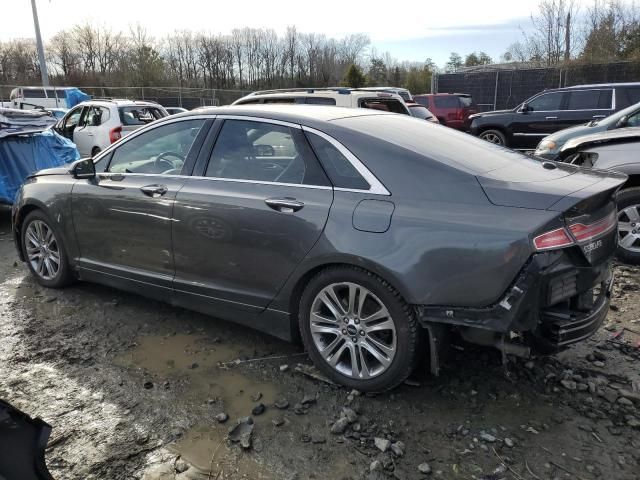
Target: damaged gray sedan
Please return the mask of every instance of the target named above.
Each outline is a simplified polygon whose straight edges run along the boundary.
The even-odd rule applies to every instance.
[[[540,162],[464,134],[403,115],[315,106],[261,106],[201,109],[163,119],[133,133],[91,159],[80,160],[69,167],[41,171],[28,178],[13,206],[13,229],[18,252],[40,284],[57,289],[77,279],[105,284],[236,322],[291,340],[301,338],[315,364],[335,382],[365,391],[378,391],[394,387],[409,375],[418,357],[429,355],[433,372],[438,372],[440,352],[452,334],[514,354],[557,351],[594,333],[607,314],[612,277],[610,264],[617,244],[615,193],[627,177],[550,162]]]

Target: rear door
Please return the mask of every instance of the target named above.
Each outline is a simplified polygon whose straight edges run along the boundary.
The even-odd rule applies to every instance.
[[[200,132],[205,129],[205,120],[187,118],[155,127],[123,142],[96,163],[97,175],[95,179],[79,180],[74,186],[72,193],[72,211],[75,230],[80,252],[79,265],[83,276],[102,281],[113,278],[115,282],[128,282],[128,286],[149,287],[160,287],[167,293],[160,293],[161,297],[170,292],[174,271],[171,237],[175,196],[186,180],[182,173],[201,143]]]
[[[194,176],[189,178],[177,195],[173,226],[173,248],[175,263],[175,298],[178,303],[223,317],[232,317],[238,309],[256,313],[265,308],[321,235],[333,200],[333,190],[298,125],[263,119],[220,118],[215,122],[220,131],[213,147],[204,145]]]
[[[566,106],[566,112],[563,112],[562,119],[563,128],[587,123],[593,120],[599,120],[608,116],[614,112],[613,103],[613,89],[586,89],[584,90],[572,90],[567,93]]]

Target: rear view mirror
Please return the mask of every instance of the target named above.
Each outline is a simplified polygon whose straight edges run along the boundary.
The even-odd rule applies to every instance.
[[[76,161],[72,165],[71,170],[70,170],[74,178],[79,179],[83,179],[94,178],[96,174],[95,166],[91,158],[87,158]]]

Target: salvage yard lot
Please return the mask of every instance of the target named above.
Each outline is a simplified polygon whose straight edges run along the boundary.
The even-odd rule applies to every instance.
[[[606,326],[595,337],[555,357],[511,361],[506,376],[497,351],[466,346],[454,350],[441,377],[432,379],[423,367],[407,384],[385,395],[361,396],[298,373],[296,364],[311,365],[299,348],[235,325],[103,287],[81,283],[59,292],[39,287],[18,259],[11,239],[8,209],[0,209],[0,395],[18,408],[53,425],[46,461],[55,479],[194,478],[308,479],[521,478],[636,479],[640,461],[640,355],[636,349],[606,340],[624,326],[640,332],[640,269],[622,265],[616,267],[616,287]],[[267,409],[254,417],[251,449],[227,442],[227,430],[262,403]],[[616,341],[639,342],[640,337],[628,331]],[[224,424],[215,417],[224,412],[230,417]],[[335,427],[342,413],[349,418]]]

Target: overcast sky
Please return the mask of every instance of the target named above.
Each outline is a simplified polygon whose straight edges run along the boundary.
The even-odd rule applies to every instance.
[[[463,55],[472,51],[485,51],[497,60],[508,45],[521,38],[521,30],[530,28],[530,15],[537,10],[538,0],[454,0],[444,1],[414,0],[374,2],[335,0],[308,1],[300,0],[244,0],[238,1],[214,0],[37,0],[41,29],[44,39],[49,38],[59,30],[87,21],[117,30],[128,30],[128,26],[139,22],[152,36],[161,37],[176,30],[186,29],[212,33],[228,33],[234,28],[249,26],[253,27],[272,28],[279,33],[283,33],[288,25],[294,25],[302,32],[319,32],[336,38],[351,33],[367,33],[378,53],[389,51],[396,59],[421,61],[430,56],[439,66],[445,63],[452,50]],[[3,19],[0,23],[0,40],[34,36],[30,0],[1,0]],[[577,0],[582,5],[592,4],[592,0]]]

